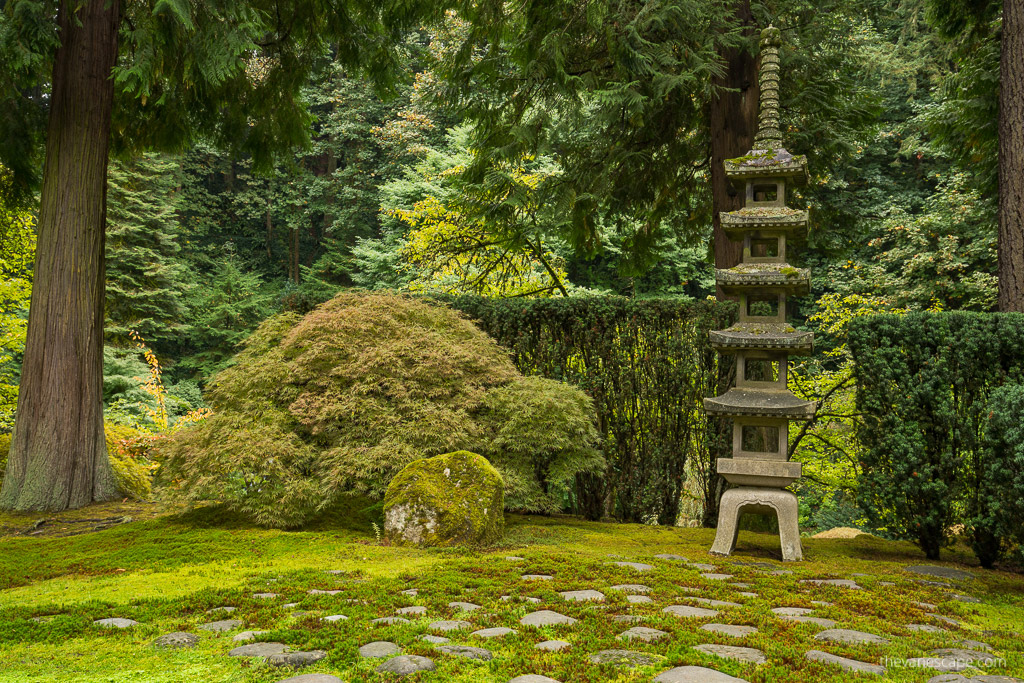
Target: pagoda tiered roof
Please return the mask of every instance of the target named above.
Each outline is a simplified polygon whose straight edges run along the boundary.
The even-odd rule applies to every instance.
[[[809,420],[813,418],[818,402],[800,399],[788,390],[773,390],[757,388],[747,388],[733,387],[722,396],[703,399],[706,412],[726,417],[734,417],[781,418],[793,420]]]
[[[752,207],[729,212],[720,212],[720,223],[728,238],[734,240],[742,239],[747,232],[754,230],[786,233],[790,237],[802,237],[806,232],[808,221],[808,214],[806,210],[793,209],[786,207]]]
[[[780,146],[772,148],[757,148],[750,150],[745,156],[724,160],[725,175],[735,183],[741,185],[752,179],[771,179],[778,178],[791,180],[795,184],[802,184],[809,181],[806,155],[794,155]]]
[[[799,296],[808,292],[810,287],[810,270],[806,268],[796,268],[786,263],[742,263],[732,268],[716,270],[716,282],[727,295],[734,295],[750,289],[772,289]]]
[[[739,322],[724,330],[710,331],[711,346],[722,353],[733,353],[743,350],[759,350],[782,351],[792,355],[809,355],[813,350],[813,333],[806,331],[799,331],[786,323]]]

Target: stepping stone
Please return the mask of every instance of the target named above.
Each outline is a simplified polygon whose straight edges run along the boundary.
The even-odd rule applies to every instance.
[[[193,634],[186,632],[174,632],[159,637],[152,642],[153,647],[176,649],[194,647],[199,641],[199,637]]]
[[[525,560],[525,558],[517,556],[507,556],[504,558],[507,562],[508,561],[516,562]]]
[[[679,617],[690,618],[699,618],[714,617],[719,613],[715,610],[712,610],[684,605],[673,605],[663,609],[663,612]]]
[[[525,574],[521,576],[522,580],[532,581],[533,580],[552,580],[553,576],[549,575],[537,574]]]
[[[992,666],[997,663],[997,659],[991,653],[959,648],[942,648],[933,650],[929,654],[933,657],[937,657],[950,658],[967,662],[974,662],[979,661],[983,663],[982,666]]]
[[[973,640],[962,640],[955,643],[960,647],[972,650],[990,650],[991,646],[984,642]]]
[[[971,596],[959,594],[952,594],[952,599],[957,601],[969,603],[982,603],[982,600]]]
[[[526,615],[520,620],[520,624],[527,626],[546,626],[567,624],[569,625],[577,623],[576,619],[561,614],[550,610],[541,610]]]
[[[908,572],[921,575],[960,581],[974,579],[975,577],[973,573],[953,568],[928,565],[921,565],[919,566],[909,566],[904,569]]]
[[[873,578],[873,574],[863,573],[851,573],[851,576],[855,577],[868,578]]]
[[[738,603],[700,597],[685,598],[687,599],[696,602],[714,607],[742,607],[742,605]]]
[[[655,664],[664,659],[659,656],[646,653],[617,649],[601,650],[588,658],[590,662],[596,664],[611,664],[620,667],[630,668]]]
[[[55,619],[57,615],[42,615],[44,616],[31,617],[30,620],[36,623],[49,623]]]
[[[509,683],[561,683],[555,679],[545,676],[534,674],[528,674],[526,675],[522,675],[510,680]]]
[[[825,585],[842,587],[860,591],[862,587],[852,580],[848,579],[808,579],[806,580],[801,580],[800,583],[805,584]]]
[[[336,595],[342,592],[341,590],[328,590],[312,589],[306,592],[311,595]]]
[[[911,604],[926,612],[933,612],[937,610],[937,606],[931,603],[923,602],[911,601],[910,605]]]
[[[347,572],[343,570],[325,570],[325,573],[337,576],[346,574]]]
[[[685,593],[699,593],[703,592],[703,589],[697,587],[683,586],[676,587],[681,591]]]
[[[896,585],[894,582],[886,581],[879,581],[877,585],[882,586],[892,587]]]
[[[120,618],[104,618],[106,619],[95,620],[93,623],[94,625],[106,628],[115,628],[122,629],[129,628],[140,623],[130,619]]]
[[[706,563],[689,563],[688,567],[704,572],[713,572],[718,568],[713,565]]]
[[[758,594],[753,592],[739,592],[738,595],[745,597],[751,598],[755,598],[758,597]]]
[[[926,683],[1024,683],[1024,679],[999,675],[983,675],[970,679],[964,677],[958,674],[942,674],[929,679]]]
[[[827,663],[836,665],[847,671],[877,675],[885,675],[886,671],[885,667],[851,659],[816,650],[812,650],[805,653],[807,660]]]
[[[426,657],[414,655],[402,655],[389,660],[377,668],[376,671],[382,673],[392,673],[402,676],[408,675],[420,671],[432,671],[437,668],[433,661]]]
[[[660,630],[646,627],[633,627],[615,637],[619,640],[637,640],[645,642],[656,642],[664,638],[668,637],[668,633]]]
[[[837,626],[837,622],[833,620],[825,618],[805,616],[779,616],[780,619],[800,623],[810,623],[821,627],[830,628]]]
[[[482,629],[469,634],[473,636],[486,639],[499,638],[517,633],[515,630],[504,627],[494,627],[492,628]]]
[[[752,584],[741,582],[731,582],[726,585],[734,588],[745,589],[751,588]]]
[[[504,595],[499,599],[504,602],[509,602],[517,599],[523,601],[533,603],[540,603],[543,601],[541,599],[533,597],[519,596],[514,597],[508,595]]]
[[[402,653],[402,649],[394,643],[387,641],[376,641],[361,646],[358,651],[360,656],[364,658],[384,658]]]
[[[338,614],[336,615],[330,615],[322,618],[322,621],[331,622],[331,623],[340,621],[344,621],[349,619],[347,616]]]
[[[654,556],[654,558],[668,561],[685,562],[689,562],[688,558],[680,555],[672,554],[659,554]]]
[[[266,659],[267,664],[271,666],[280,667],[303,668],[314,664],[327,657],[327,652],[320,650],[315,650],[311,651],[297,651],[268,656]]]
[[[954,619],[935,613],[928,613],[927,615],[937,620],[942,621],[947,624],[956,627],[960,627],[961,623]]]
[[[285,653],[288,649],[284,644],[275,642],[269,643],[257,643],[236,647],[227,654],[232,657],[267,657]]]
[[[418,589],[412,588],[413,589],[408,589],[401,591],[401,594],[414,597],[418,595]]]
[[[450,639],[441,636],[431,635],[422,635],[418,638],[421,640],[433,644],[442,644],[449,643]]]
[[[575,591],[569,591],[561,592],[560,594],[562,598],[568,601],[590,601],[603,602],[605,599],[605,595],[599,591],[593,590],[579,590]]]
[[[490,661],[493,657],[493,653],[487,649],[475,647],[456,645],[440,645],[435,647],[435,650],[447,654],[458,657],[482,661]]]
[[[791,570],[775,570],[768,572],[769,575],[778,576],[783,576],[792,575],[795,573]]]
[[[754,634],[759,630],[755,627],[744,625],[733,625],[712,623],[699,626],[700,630],[712,632],[735,637],[743,637]]]
[[[770,611],[779,616],[805,616],[812,613],[814,609],[797,607],[780,607],[776,608],[772,608]]]
[[[619,567],[631,569],[640,572],[646,572],[652,570],[654,567],[648,564],[628,561],[613,562],[613,564]]]
[[[609,587],[613,590],[621,591],[632,594],[648,594],[651,590],[648,586],[640,584],[620,584]]]
[[[213,608],[206,611],[207,614],[222,613],[230,613],[236,611],[238,607],[230,606],[225,606],[221,607]]]
[[[288,603],[281,606],[286,609],[290,609],[298,606],[300,604],[298,603]]]
[[[224,620],[207,623],[197,626],[198,629],[208,631],[220,633],[230,631],[239,628],[243,625],[243,622],[239,620]]]
[[[305,674],[288,678],[277,683],[345,683],[341,679],[333,675],[316,673],[318,674]]]
[[[472,603],[466,602],[459,602],[457,601],[448,603],[448,607],[454,610],[458,611],[467,612],[471,612],[480,609],[480,605]]]
[[[396,614],[411,615],[421,615],[426,614],[427,610],[426,606],[408,606],[396,610]]]
[[[973,668],[969,663],[962,660],[940,657],[918,657],[916,658],[909,658],[904,660],[904,665],[908,667],[919,668],[927,668],[942,672],[958,672]]]
[[[384,624],[388,625],[410,623],[410,620],[400,617],[393,616],[389,616],[371,620],[370,624]]]
[[[571,644],[567,642],[558,640],[547,640],[535,645],[534,649],[551,652],[556,652],[571,647]]]
[[[748,683],[745,679],[737,678],[708,668],[696,666],[680,666],[664,672],[653,679],[653,683]]]
[[[280,598],[280,594],[269,592],[264,592],[262,593],[255,593],[251,596],[256,599],[262,599],[266,600]]]
[[[862,644],[866,643],[883,644],[888,644],[889,640],[877,635],[854,630],[844,629],[830,629],[820,632],[815,635],[815,639],[821,641],[845,643],[846,644]]]
[[[635,615],[613,615],[610,617],[612,621],[622,623],[634,623],[641,622],[645,620],[643,616]]]
[[[755,664],[761,664],[767,662],[767,658],[762,651],[752,648],[726,645],[710,644],[701,644],[693,647],[698,651],[724,658]]]
[[[457,620],[444,620],[440,621],[432,622],[429,626],[430,629],[443,632],[467,629],[472,627],[471,623],[467,621]]]
[[[912,631],[918,632],[935,633],[945,633],[944,629],[935,626],[922,624],[908,624],[907,628]]]
[[[833,604],[832,602],[815,600],[811,600],[811,604],[818,606],[832,606]]]
[[[730,574],[718,573],[703,573],[702,577],[708,580],[721,580],[723,581],[734,577]]]
[[[243,642],[253,640],[269,632],[270,631],[244,631],[231,638],[235,642]]]
[[[643,595],[627,595],[626,598],[627,602],[634,604],[642,604],[653,603],[653,601],[650,597]]]
[[[735,561],[735,562],[730,563],[737,566],[745,566],[754,568],[760,571],[771,570],[775,569],[776,565],[770,563],[764,562]]]

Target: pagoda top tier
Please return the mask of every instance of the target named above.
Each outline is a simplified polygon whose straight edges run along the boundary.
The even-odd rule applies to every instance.
[[[764,178],[791,179],[796,185],[809,181],[806,155],[793,155],[782,146],[782,135],[779,126],[779,96],[780,66],[778,49],[781,44],[781,34],[778,28],[770,26],[761,31],[760,46],[761,52],[759,125],[753,148],[744,156],[725,160],[724,164],[727,177],[734,182],[742,184],[750,180]]]

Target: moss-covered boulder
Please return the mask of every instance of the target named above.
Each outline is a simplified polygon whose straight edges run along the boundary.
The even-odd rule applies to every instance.
[[[384,502],[385,532],[390,542],[423,546],[488,545],[498,540],[504,531],[504,483],[498,471],[482,456],[466,451],[459,451],[412,462],[397,474],[388,486]]]

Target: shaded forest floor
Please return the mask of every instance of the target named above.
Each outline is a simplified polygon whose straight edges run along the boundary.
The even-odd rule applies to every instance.
[[[665,670],[684,665],[705,666],[753,682],[863,680],[831,664],[809,661],[804,653],[814,649],[874,664],[918,657],[969,640],[986,642],[997,661],[985,674],[1024,675],[1024,576],[977,568],[966,550],[947,551],[939,564],[969,569],[975,578],[955,581],[909,573],[906,566],[928,564],[914,545],[863,536],[853,539],[804,539],[805,563],[782,564],[775,536],[742,531],[736,556],[724,559],[707,555],[714,530],[597,523],[561,518],[510,516],[503,546],[485,551],[406,549],[381,545],[367,519],[355,514],[326,520],[314,529],[291,532],[255,529],[213,510],[159,516],[153,507],[111,504],[59,517],[33,528],[40,516],[2,516],[0,547],[0,681],[127,682],[234,681],[272,683],[294,675],[255,658],[229,657],[241,629],[266,631],[257,640],[284,644],[297,651],[323,650],[328,656],[302,673],[332,673],[349,682],[398,680],[374,670],[385,660],[360,657],[358,647],[374,641],[391,641],[406,653],[431,657],[438,670],[413,674],[402,681],[505,682],[524,674],[543,674],[561,682],[649,681]],[[836,627],[884,635],[889,644],[842,644],[814,638],[825,629],[820,623],[793,621],[771,611],[780,607],[805,608],[815,619],[835,622]],[[428,634],[448,637],[452,644],[487,648],[494,658],[484,662],[444,654],[419,637]],[[768,660],[758,664],[723,658],[693,648],[706,643],[759,649]],[[617,649],[647,654],[650,664],[631,667],[589,661],[596,652]],[[535,628],[519,623],[525,614],[548,609],[578,620],[576,624]],[[150,645],[160,635],[184,630],[200,636],[196,647],[169,651]],[[891,664],[884,680],[925,682],[940,672]],[[617,636],[635,625],[665,632],[658,642],[624,641]],[[710,623],[753,626],[757,631],[739,638],[700,628]],[[604,593],[602,602],[569,602],[559,592],[590,589]],[[371,623],[408,606],[424,606],[424,615],[406,614],[407,623]],[[718,614],[686,617],[663,611],[673,604],[713,610]],[[104,618],[129,618],[139,623],[128,629],[103,629],[92,622]],[[132,517],[96,532],[63,536],[95,521]],[[222,634],[199,629],[199,625],[228,618],[242,623]],[[470,631],[507,626],[517,632],[487,641]],[[533,645],[553,638],[572,644],[560,652],[538,651]],[[833,578],[855,580],[860,589],[800,582]],[[434,625],[438,620],[470,622],[462,629],[443,633]],[[448,604],[457,601],[481,606],[470,613]],[[614,564],[629,561],[648,565],[642,569]],[[548,575],[548,580],[522,579],[529,574]],[[235,607],[235,611],[207,613],[219,607]],[[963,603],[956,595],[980,599]],[[348,619],[322,620],[334,614]]]

